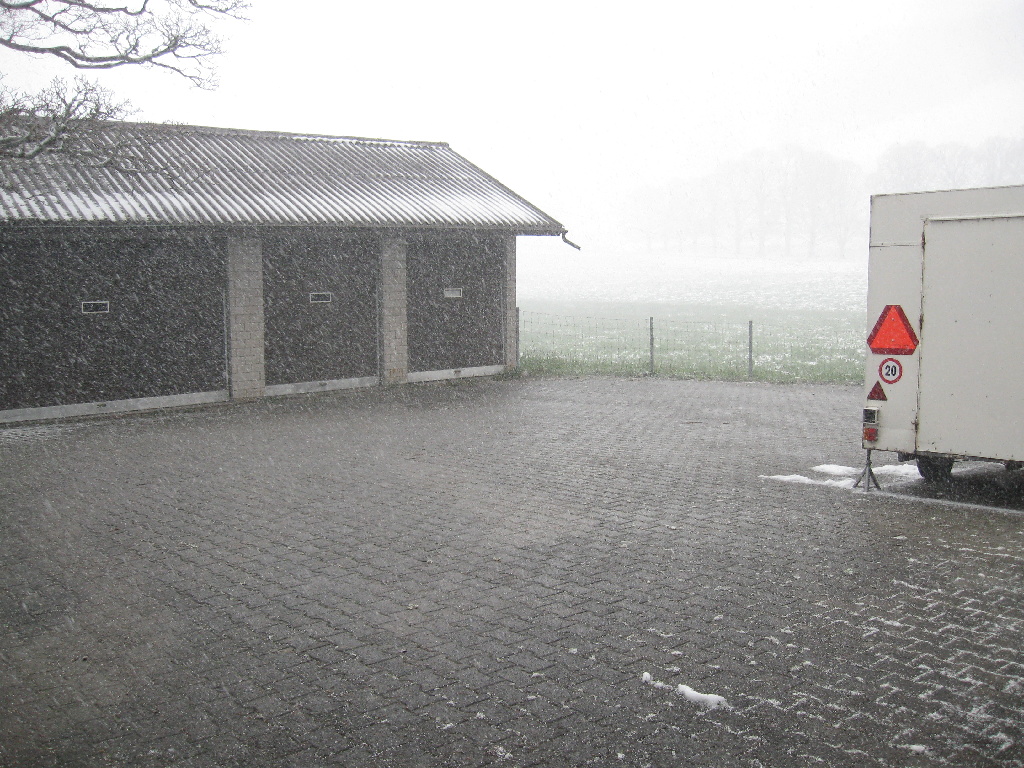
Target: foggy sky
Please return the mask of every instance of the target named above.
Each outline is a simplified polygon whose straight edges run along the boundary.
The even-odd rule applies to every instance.
[[[580,2],[524,1],[497,3],[398,0],[390,3],[307,2],[294,3],[254,0],[249,22],[222,22],[226,53],[217,60],[220,86],[216,92],[198,91],[167,72],[120,70],[98,74],[98,79],[140,109],[132,119],[355,136],[443,141],[565,224],[591,260],[620,259],[635,238],[620,226],[624,215],[647,204],[646,195],[708,175],[754,151],[784,147],[828,155],[871,171],[881,154],[896,144],[959,142],[974,146],[993,136],[1024,137],[1024,3],[1014,0],[890,0],[850,3],[633,3],[625,10]],[[33,89],[55,76],[74,77],[69,68],[4,52],[0,61],[8,85]],[[521,260],[559,258],[566,246],[520,240]],[[689,216],[656,200],[664,218]],[[642,226],[658,228],[657,217]]]

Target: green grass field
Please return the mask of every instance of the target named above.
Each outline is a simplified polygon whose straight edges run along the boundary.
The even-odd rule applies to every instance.
[[[688,302],[627,302],[592,300],[537,300],[521,302],[520,333],[520,367],[526,373],[554,375],[575,374],[645,375],[651,372],[651,316],[654,320],[654,374],[661,376],[726,380],[857,383],[863,379],[865,324],[864,312],[776,307],[744,307]],[[752,349],[750,342],[750,320],[753,324]]]

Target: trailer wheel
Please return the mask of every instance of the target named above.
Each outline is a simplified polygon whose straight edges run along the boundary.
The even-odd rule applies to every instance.
[[[917,466],[919,472],[926,482],[931,483],[947,483],[951,480],[951,475],[954,462],[953,458],[940,456],[918,456],[917,461]]]

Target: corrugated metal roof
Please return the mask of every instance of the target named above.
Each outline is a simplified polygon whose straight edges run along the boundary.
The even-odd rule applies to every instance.
[[[203,225],[310,225],[394,227],[499,228],[522,234],[562,234],[565,227],[443,144],[138,123],[100,123],[88,138],[94,155],[116,150],[116,164],[52,154],[31,160],[2,160],[5,183],[0,186],[0,221],[24,223],[93,223]]]

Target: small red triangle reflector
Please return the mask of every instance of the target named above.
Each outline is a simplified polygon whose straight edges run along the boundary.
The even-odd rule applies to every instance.
[[[882,401],[886,401],[887,397],[881,385],[881,383],[876,381],[876,383],[870,391],[867,398],[869,400]]]
[[[905,313],[900,305],[887,305],[883,310],[868,338],[867,343],[872,352],[876,354],[901,355],[912,355],[920,343]]]

